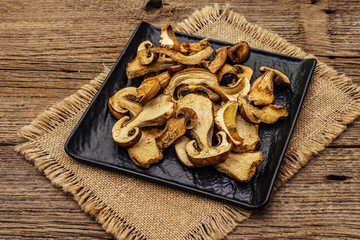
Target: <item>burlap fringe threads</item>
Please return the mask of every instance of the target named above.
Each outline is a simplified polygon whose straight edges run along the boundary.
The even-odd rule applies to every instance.
[[[107,232],[112,234],[118,239],[132,239],[137,240],[146,238],[125,220],[117,215],[111,208],[107,206],[89,190],[83,187],[80,179],[54,159],[46,152],[42,150],[35,139],[50,131],[82,109],[87,106],[96,93],[109,72],[107,68],[103,73],[69,97],[38,116],[31,124],[21,129],[19,135],[28,140],[14,149],[34,163],[38,169],[44,172],[54,185],[72,194],[82,210],[95,218]],[[343,76],[338,77],[336,71],[319,62],[315,72],[327,78],[356,99],[358,103],[346,109],[346,116],[340,117],[325,131],[314,138],[300,149],[287,155],[288,166],[282,169],[280,173],[280,181],[276,186],[283,183],[307,163],[309,157],[321,150],[346,128],[346,125],[360,115],[360,89],[352,83],[350,79]],[[177,30],[189,33],[194,33],[210,22],[223,20],[249,33],[254,37],[282,53],[298,57],[309,58],[314,56],[305,53],[299,48],[293,46],[278,36],[268,32],[255,25],[250,25],[243,16],[229,10],[228,5],[222,11],[216,3],[214,7],[206,7],[200,11],[196,11],[193,15],[179,24]],[[224,209],[218,216],[214,216],[206,222],[201,223],[195,230],[184,239],[220,239],[226,236],[237,224],[250,216],[251,212],[229,206]]]

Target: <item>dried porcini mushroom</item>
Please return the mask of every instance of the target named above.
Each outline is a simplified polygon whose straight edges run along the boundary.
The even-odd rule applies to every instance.
[[[137,52],[148,49],[152,48],[153,46],[152,42],[148,40],[145,40],[147,41],[142,41],[144,42],[140,43],[137,49]]]
[[[212,60],[208,66],[205,67],[212,73],[216,73],[224,64],[226,60],[227,56],[228,47],[221,47],[218,52],[213,61]]]
[[[157,53],[153,52],[149,49],[147,49],[137,52],[137,57],[139,61],[142,65],[148,65],[156,61],[159,57],[159,55]]]
[[[188,157],[186,150],[186,145],[192,140],[184,135],[175,141],[175,149],[177,157],[182,164],[188,167],[195,167],[195,165],[191,163]]]
[[[242,144],[244,140],[242,137],[240,137],[236,127],[236,116],[238,108],[238,105],[236,101],[226,101],[215,113],[215,119],[214,117],[215,122],[219,129],[225,132],[235,146],[238,146]]]
[[[161,47],[172,50],[176,51],[180,51],[180,44],[176,36],[175,35],[171,25],[169,24],[168,24],[161,29],[160,38],[161,38],[159,42]]]
[[[258,133],[259,126],[258,124],[250,123],[243,118],[240,114],[237,114],[235,118],[235,122],[237,131],[239,135],[243,140],[242,144],[238,145],[233,145],[232,151],[237,152],[242,152],[255,151],[260,145],[260,139]]]
[[[160,84],[160,88],[161,90],[165,89],[168,85],[170,81],[171,77],[171,76],[168,71],[164,71],[166,72],[163,72],[155,76],[154,77],[158,80]]]
[[[171,79],[168,85],[164,90],[164,93],[173,96],[175,91],[177,87],[178,86],[182,84],[193,85],[203,85],[210,86],[217,85],[217,79],[216,75],[213,74],[206,70],[199,68],[188,68],[175,74]]]
[[[128,148],[133,146],[139,141],[141,136],[141,132],[140,128],[144,127],[153,126],[159,126],[165,124],[167,120],[172,116],[175,110],[175,104],[172,100],[170,96],[162,94],[145,104],[141,112],[137,116],[130,120],[128,119],[130,118],[126,116],[117,121],[113,127],[112,131],[113,139],[122,147]]]
[[[260,109],[250,104],[245,98],[241,97],[238,98],[238,103],[241,116],[248,122],[257,123],[263,122],[269,124],[275,123],[279,118],[288,116],[288,112],[286,108],[286,107],[279,106],[275,105],[268,105]]]
[[[222,163],[215,165],[215,168],[219,171],[224,173],[236,180],[242,182],[247,182],[252,178],[255,173],[257,168],[263,160],[263,156],[261,150],[256,152],[236,153],[230,153],[227,159]]]
[[[289,79],[286,75],[279,71],[274,69],[262,66],[261,68],[260,66],[260,71],[263,72],[269,71],[273,71],[275,76],[274,75],[273,81],[276,85],[281,86],[285,86],[290,84],[290,80]]]
[[[146,40],[139,45],[137,52],[137,58],[142,65],[148,65],[154,62],[158,59],[159,55],[156,53],[150,51],[153,45],[152,44],[149,40]]]
[[[131,118],[132,118],[137,115],[142,110],[143,106],[139,103],[134,101],[136,99],[137,95],[137,89],[134,87],[127,87],[122,89],[117,92],[111,97],[110,98],[108,102],[108,106],[113,116],[119,119],[129,114]]]
[[[163,157],[163,155],[161,151],[158,147],[155,140],[158,134],[160,133],[161,129],[153,128],[154,127],[150,128],[143,128],[141,131],[142,133],[140,138],[138,142],[133,146],[127,149],[128,152],[130,157],[135,164],[143,168],[149,168],[151,164],[153,164],[159,162]]]
[[[230,87],[216,85],[207,87],[209,88],[220,95],[223,99],[223,100],[227,101],[228,100],[237,101],[238,97],[241,96],[246,96],[248,93],[250,89],[250,83],[248,79],[243,77],[239,79],[238,79],[237,83],[234,85]]]
[[[250,82],[251,81],[253,74],[253,70],[251,68],[244,65],[241,65],[237,64],[233,66],[237,71],[237,76],[238,78],[243,77],[247,78]]]
[[[231,77],[230,81],[226,81],[229,82],[231,84],[232,84],[237,81],[238,78],[237,77],[238,72],[236,68],[229,64],[225,63],[220,69],[217,73],[218,80],[219,84],[222,82],[224,77],[227,76],[231,76]],[[228,85],[227,83],[226,85]]]
[[[256,115],[263,123],[271,124],[276,122],[279,118],[286,117],[288,116],[288,112],[286,108],[286,107],[275,105],[271,105],[268,105],[261,109],[257,110]]]
[[[133,61],[129,62],[126,68],[126,73],[128,78],[130,79],[146,75],[150,73],[159,72],[168,68],[174,65],[176,63],[171,58],[163,57],[159,57],[159,59],[149,65],[145,65],[141,64],[141,63],[137,57],[133,60]]]
[[[176,117],[174,118],[170,118],[167,122],[165,128],[162,132],[156,139],[156,143],[159,148],[162,149],[169,147],[172,144],[179,138],[184,135],[187,129],[190,129],[194,127],[197,121],[197,115],[192,109],[188,108],[177,109]]]
[[[210,45],[202,50],[192,55],[188,55],[188,56],[176,51],[163,48],[152,48],[151,51],[159,54],[163,54],[174,60],[176,62],[187,65],[196,65],[201,63],[201,61],[210,57],[214,50],[213,50]]]
[[[181,97],[183,96],[183,92],[190,92],[199,94],[203,95],[207,97],[211,100],[216,102],[221,100],[221,99],[220,95],[208,88],[204,85],[188,84],[190,85],[182,84],[178,86],[177,86],[175,90],[174,95],[175,100],[177,100]]]
[[[232,66],[233,65],[227,64],[225,63],[222,67],[218,72],[217,74],[219,82],[223,82],[225,77],[229,78],[224,81],[226,81],[226,85],[230,87],[235,85],[239,79],[243,77],[249,79],[247,80],[251,81],[253,73],[253,70],[249,67],[242,65],[237,64]]]
[[[251,85],[250,91],[248,95],[248,101],[256,105],[267,105],[271,104],[274,100],[274,90],[273,81],[274,71],[267,71],[254,81]]]
[[[249,59],[250,55],[250,48],[247,42],[242,41],[242,42],[236,44],[228,49],[228,56],[233,62],[238,63],[244,63]]]
[[[259,123],[262,121],[256,116],[255,111],[256,113],[256,107],[251,105],[244,97],[239,97],[238,100],[238,104],[239,110],[241,115],[246,121],[254,123]]]
[[[146,103],[155,97],[158,92],[160,91],[161,87],[159,80],[158,81],[157,77],[150,77],[152,78],[147,78],[143,80],[143,81],[137,89],[137,101],[141,103],[141,104],[145,104]]]
[[[196,166],[203,166],[216,164],[224,161],[231,149],[231,144],[227,140],[226,133],[222,131],[218,132],[217,136],[219,143],[217,146],[212,146],[213,122],[213,106],[212,101],[207,98],[200,95],[194,94],[189,94],[179,99],[177,104],[180,109],[185,107],[190,108],[195,111],[195,112],[198,117],[197,123],[195,125],[189,132],[190,136],[195,140],[191,140],[186,146],[186,151],[189,159],[192,164]]]

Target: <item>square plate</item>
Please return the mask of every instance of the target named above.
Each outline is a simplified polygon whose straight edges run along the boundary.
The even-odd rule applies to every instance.
[[[275,88],[275,99],[274,104],[286,106],[289,112],[289,116],[271,125],[261,124],[259,130],[262,145],[260,149],[264,155],[264,160],[257,170],[253,178],[247,183],[238,182],[217,171],[213,167],[193,168],[187,168],[178,161],[173,145],[163,151],[163,160],[147,169],[143,169],[135,165],[130,158],[126,149],[122,149],[113,141],[111,130],[117,120],[111,114],[107,106],[108,99],[120,89],[129,86],[139,86],[141,79],[127,79],[125,70],[127,63],[134,59],[139,44],[146,39],[157,45],[160,38],[160,29],[145,22],[140,22],[124,50],[86,111],[66,142],[65,147],[66,152],[73,158],[89,163],[108,168],[156,182],[165,184],[227,202],[254,209],[265,205],[269,199],[274,182],[293,130],[310,80],[316,64],[316,59],[301,59],[252,48],[251,57],[245,64],[254,70],[253,80],[261,75],[259,70],[260,66],[267,66],[281,71],[289,77],[291,82],[290,87],[280,88]],[[203,38],[182,33],[176,33],[180,42],[197,42]],[[233,44],[215,40],[210,40],[211,46],[215,49]]]

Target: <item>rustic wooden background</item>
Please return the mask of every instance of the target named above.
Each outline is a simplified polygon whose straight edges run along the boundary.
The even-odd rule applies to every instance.
[[[71,196],[54,187],[32,164],[14,152],[14,146],[22,141],[17,136],[18,129],[27,124],[41,112],[75,91],[103,70],[103,64],[112,67],[139,21],[144,20],[159,26],[180,21],[197,9],[214,2],[209,0],[183,1],[168,0],[163,4],[152,4],[142,0],[127,1],[8,1],[2,0],[0,6],[0,152],[0,239],[36,239],[49,238],[72,239],[111,239],[92,218],[83,213]],[[240,225],[229,235],[228,239],[328,238],[360,238],[360,119],[358,119],[334,142],[317,156],[289,182],[272,196],[271,200],[265,208],[255,212],[251,218]],[[340,72],[349,75],[355,83],[360,84],[360,3],[356,0],[279,0],[275,1],[251,0],[227,0],[232,5],[231,9],[244,15],[250,21],[275,32],[289,41],[314,54]]]

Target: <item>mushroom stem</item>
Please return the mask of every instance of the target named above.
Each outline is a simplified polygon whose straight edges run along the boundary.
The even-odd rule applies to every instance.
[[[192,55],[187,56],[182,54],[182,53],[176,51],[163,48],[155,48],[151,49],[151,51],[156,53],[163,54],[169,57],[175,61],[176,62],[187,65],[196,65],[201,63],[201,61],[210,57],[214,50],[209,46],[204,49]]]

